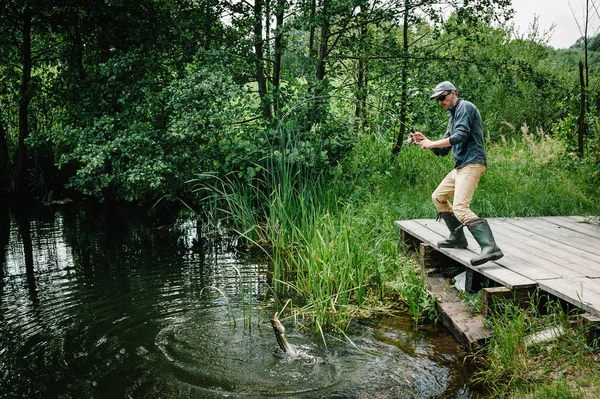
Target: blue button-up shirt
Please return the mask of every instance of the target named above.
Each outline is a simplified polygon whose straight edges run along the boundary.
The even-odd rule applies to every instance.
[[[442,138],[450,138],[451,149],[455,160],[455,168],[459,169],[471,163],[478,163],[486,165],[486,154],[484,146],[482,119],[480,114],[475,105],[466,100],[458,99],[455,105],[451,106],[449,110],[451,117],[449,121],[447,130]],[[450,147],[440,148],[441,151],[434,151],[439,155],[446,155]]]

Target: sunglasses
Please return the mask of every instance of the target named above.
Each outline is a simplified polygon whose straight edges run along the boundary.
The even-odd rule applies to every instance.
[[[436,99],[438,102],[441,102],[445,100],[445,98],[451,94],[451,92],[447,92],[444,94],[439,95]]]

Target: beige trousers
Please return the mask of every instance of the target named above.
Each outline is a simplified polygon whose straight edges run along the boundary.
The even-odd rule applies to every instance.
[[[485,165],[477,163],[473,163],[466,166],[460,169],[453,169],[442,181],[432,195],[432,200],[439,212],[452,212],[461,223],[464,224],[479,217],[471,211],[470,206],[471,201],[480,179],[486,169]],[[453,205],[448,201],[453,198]]]

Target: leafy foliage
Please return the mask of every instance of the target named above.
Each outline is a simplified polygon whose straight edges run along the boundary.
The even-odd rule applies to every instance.
[[[194,196],[186,182],[199,173],[214,172],[222,176],[234,173],[249,182],[268,161],[284,155],[322,171],[343,161],[361,134],[387,134],[400,128],[401,119],[432,136],[442,135],[447,116],[427,95],[440,80],[452,79],[463,97],[476,103],[483,114],[487,136],[493,141],[520,136],[519,126],[551,132],[552,127],[570,149],[576,134],[572,122],[578,112],[577,63],[580,52],[577,42],[570,50],[553,50],[534,34],[526,38],[516,38],[510,28],[493,26],[490,21],[511,17],[508,0],[481,0],[454,4],[450,17],[433,1],[408,1],[397,4],[332,1],[312,9],[311,2],[277,4],[285,20],[273,33],[269,24],[263,23],[266,92],[258,94],[254,30],[257,21],[251,4],[218,0],[191,2],[187,0],[75,3],[64,1],[34,5],[14,0],[0,7],[3,16],[0,34],[3,41],[0,95],[6,105],[0,111],[0,120],[6,132],[2,139],[4,175],[11,177],[17,164],[20,130],[26,131],[30,186],[37,191],[61,190],[65,183],[70,191],[103,199],[134,202],[152,201],[162,197],[186,197]],[[590,168],[590,182],[597,181],[598,150],[597,107],[588,109],[587,153],[582,161],[565,155],[568,166]],[[25,15],[32,14],[32,77],[27,83],[19,71],[25,37],[19,36]],[[296,143],[285,155],[277,152],[280,129],[284,129]],[[596,74],[596,38],[590,41],[590,72]],[[276,54],[281,54],[280,82],[274,80]],[[273,118],[263,116],[264,103],[273,107]],[[21,89],[30,96],[28,104],[19,103]],[[265,22],[275,16],[265,7]],[[588,95],[593,105],[596,97],[590,88]]]
[[[74,162],[78,165],[76,176],[71,180],[71,185],[84,193],[102,197],[106,190],[120,200],[140,200],[148,197],[182,192],[184,183],[210,166],[221,138],[233,130],[232,122],[242,117],[244,100],[239,89],[225,71],[208,66],[190,67],[182,79],[175,81],[158,93],[142,92],[136,108],[127,112],[100,118],[89,127],[68,129],[57,133],[56,137],[63,146],[58,165],[64,165]]]

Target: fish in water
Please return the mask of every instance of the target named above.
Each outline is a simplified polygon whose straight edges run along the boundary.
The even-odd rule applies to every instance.
[[[297,352],[293,348],[288,342],[285,335],[285,329],[284,327],[278,318],[278,313],[277,311],[271,321],[277,342],[282,351],[291,355],[293,355]]]

